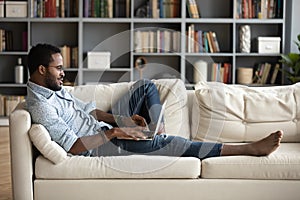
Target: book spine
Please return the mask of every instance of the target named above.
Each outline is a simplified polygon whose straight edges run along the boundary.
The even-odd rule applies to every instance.
[[[277,63],[274,68],[272,76],[270,82],[271,84],[275,84],[277,77],[278,71],[279,73],[280,65]]]
[[[214,53],[214,50],[211,37],[210,34],[211,36],[210,32],[206,32],[208,33],[206,35],[209,46],[210,53]]]
[[[215,52],[220,52],[220,49],[219,44],[217,38],[217,36],[215,32],[212,32],[212,38],[215,49]]]
[[[84,0],[84,4],[82,5],[84,5],[83,12],[83,17],[89,17],[89,0]]]

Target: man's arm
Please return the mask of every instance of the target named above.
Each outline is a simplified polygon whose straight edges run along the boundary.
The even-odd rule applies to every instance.
[[[94,109],[90,114],[94,116],[98,121],[102,121],[110,124],[114,124],[120,127],[130,127],[139,126],[146,127],[146,125],[147,125],[145,120],[143,117],[136,114],[130,117],[125,116],[115,115],[108,113],[98,109]]]
[[[138,140],[145,137],[143,133],[140,131],[144,128],[140,127],[136,127],[134,128],[113,128],[109,130],[105,131],[102,131],[95,135],[90,136],[86,136],[79,138],[78,138],[69,151],[70,154],[76,155],[81,153],[98,147],[105,143],[114,138],[126,138],[136,140]]]
[[[110,124],[116,124],[116,122],[114,116],[111,114],[98,109],[94,109],[96,110],[93,110],[90,114],[94,116],[94,118],[98,120],[98,121],[102,121]]]

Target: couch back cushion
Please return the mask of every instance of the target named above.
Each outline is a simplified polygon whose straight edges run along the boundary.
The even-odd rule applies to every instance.
[[[300,142],[300,84],[284,86],[262,87],[250,87],[239,85],[228,85],[216,82],[201,82],[196,85],[195,95],[192,112],[192,126],[191,130],[193,138],[197,140],[207,140],[223,142],[248,142],[257,140],[277,130],[284,130],[283,142]]]
[[[158,80],[153,80],[159,92],[160,96],[161,102],[167,101],[166,109],[164,114],[166,134],[167,133],[171,135],[176,135],[188,138],[190,137],[190,130],[188,112],[187,100],[187,96],[185,86],[181,80],[177,79],[160,79]],[[96,103],[96,107],[104,111],[110,110],[111,108],[120,97],[126,93],[127,93],[131,85],[135,82],[124,82],[120,83],[105,84],[91,85],[86,85],[71,87],[66,87],[67,90],[76,97],[86,102],[95,101]]]

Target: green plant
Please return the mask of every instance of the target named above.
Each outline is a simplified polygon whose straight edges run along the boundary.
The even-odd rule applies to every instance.
[[[287,77],[291,82],[292,83],[300,82],[300,54],[298,53],[290,53],[286,55],[281,55],[281,59],[280,62],[286,65],[290,69],[284,71],[287,75]],[[297,37],[298,41],[294,41],[294,42],[297,46],[300,53],[300,33]]]

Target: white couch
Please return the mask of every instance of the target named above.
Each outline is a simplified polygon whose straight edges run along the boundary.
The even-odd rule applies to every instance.
[[[173,199],[196,199],[252,199],[300,199],[300,84],[286,86],[249,88],[245,86],[233,85],[226,85],[219,83],[199,83],[195,90],[186,90],[182,81],[176,79],[154,80],[160,92],[161,101],[167,100],[167,105],[165,113],[166,129],[167,134],[178,135],[198,140],[240,143],[253,141],[263,137],[276,130],[280,129],[284,131],[283,142],[278,150],[266,157],[237,156],[210,158],[201,161],[196,158],[184,158],[140,155],[113,157],[86,157],[69,155],[51,139],[46,129],[41,125],[31,124],[30,114],[20,106],[10,116],[10,126],[13,188],[14,200],[93,199]],[[97,107],[107,111],[117,98],[129,89],[131,83],[117,83],[109,85],[96,85],[70,87],[66,88],[77,97],[85,101],[95,100]]]

